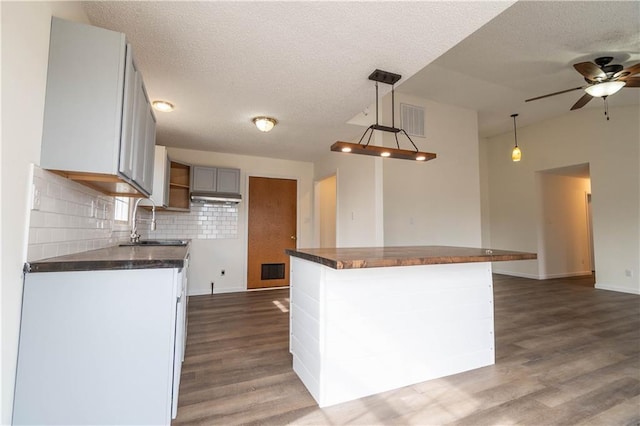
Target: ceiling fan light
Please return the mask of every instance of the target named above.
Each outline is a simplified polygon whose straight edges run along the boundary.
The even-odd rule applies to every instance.
[[[260,131],[264,132],[268,132],[273,129],[273,127],[277,124],[277,120],[273,118],[269,117],[255,117],[252,121]]]
[[[594,97],[602,97],[609,96],[617,92],[624,87],[626,83],[623,81],[612,81],[608,82],[598,83],[592,85],[585,88],[585,92]]]

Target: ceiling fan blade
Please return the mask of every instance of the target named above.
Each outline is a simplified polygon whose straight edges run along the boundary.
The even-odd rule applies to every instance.
[[[591,62],[582,62],[573,65],[576,70],[590,81],[597,81],[602,80],[607,78],[607,75],[598,66]]]
[[[525,100],[525,102],[527,102],[545,98],[573,91],[581,89],[585,88],[583,87],[585,86],[581,86],[579,87],[573,88],[545,95],[532,98]]]
[[[625,69],[613,75],[614,80],[620,76],[624,75],[624,77],[630,77],[636,74],[640,73],[640,63],[638,63]]]
[[[581,108],[587,104],[593,97],[587,93],[585,93],[571,108],[571,110],[575,110]]]
[[[625,83],[626,83],[624,87],[640,87],[640,77],[631,77],[621,81],[625,81]]]

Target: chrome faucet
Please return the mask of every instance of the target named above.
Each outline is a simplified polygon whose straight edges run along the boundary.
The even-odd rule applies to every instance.
[[[131,231],[130,238],[131,243],[135,243],[139,242],[140,236],[137,232],[137,209],[140,202],[144,198],[139,198],[135,201],[132,213],[132,217],[131,221],[132,223],[132,227]],[[148,200],[153,204],[152,209],[152,217],[150,221],[151,222],[150,229],[151,231],[155,231],[156,227],[155,210],[156,206],[153,200],[149,198]]]

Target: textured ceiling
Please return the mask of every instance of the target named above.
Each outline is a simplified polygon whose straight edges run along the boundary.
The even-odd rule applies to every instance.
[[[161,2],[109,2],[84,2],[89,20],[95,25],[125,33],[133,46],[137,63],[142,72],[151,99],[167,99],[176,104],[176,111],[169,114],[158,113],[157,143],[177,147],[311,161],[328,152],[330,145],[338,139],[350,139],[362,132],[362,128],[345,123],[371,102],[371,86],[366,77],[377,67],[410,77],[509,6],[512,2]],[[256,115],[274,116],[280,123],[271,133],[259,133],[250,121]]]
[[[599,53],[613,53],[619,63],[628,64],[640,61],[638,41],[640,2],[532,2],[490,1],[291,2],[136,2],[104,1],[83,3],[92,24],[126,33],[152,99],[168,99],[178,107],[172,114],[157,113],[158,123],[157,143],[169,146],[279,158],[311,161],[326,153],[335,140],[349,140],[360,135],[363,128],[345,123],[372,103],[372,86],[367,77],[376,67],[404,75],[396,90],[441,102],[478,110],[481,136],[489,136],[508,131],[512,125],[510,114],[519,111],[518,126],[565,113],[580,95],[576,92],[526,104],[523,99],[581,85],[583,81],[570,64],[595,58]],[[280,124],[270,133],[257,132],[250,119],[258,114],[276,117]],[[626,89],[611,98],[611,105],[638,102],[640,89]],[[602,107],[595,99],[588,107]],[[381,94],[389,89],[383,84]]]

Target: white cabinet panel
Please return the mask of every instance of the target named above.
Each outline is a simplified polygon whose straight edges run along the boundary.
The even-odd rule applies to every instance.
[[[217,192],[234,193],[240,193],[240,169],[224,168],[217,168]]]
[[[140,71],[136,67],[131,46],[127,44],[124,34],[88,25],[67,21],[53,17],[52,22],[40,166],[46,169],[61,171],[67,176],[107,193],[134,194],[138,192],[148,196],[152,188],[149,167],[153,168],[152,154],[147,149],[147,144],[152,138],[155,145],[155,131],[151,132],[147,117],[151,110],[145,91]]]
[[[133,61],[133,53],[130,44],[127,44],[125,75],[124,92],[121,135],[120,144],[119,171],[122,175],[128,178],[133,178],[133,159],[134,155],[133,151],[134,147],[133,141],[134,117],[134,102],[136,94],[136,88],[137,70]]]
[[[192,176],[191,191],[197,191],[212,192],[216,191],[217,179],[217,169],[212,167],[192,166]]]
[[[169,424],[179,385],[182,341],[184,334],[184,296],[179,299],[187,269],[154,269],[37,273],[27,274],[25,280],[13,420],[16,424]]]
[[[168,156],[166,147],[157,145],[154,145],[154,152],[153,185],[153,189],[149,199],[152,200],[156,207],[167,207],[169,200],[169,194],[170,162]],[[153,206],[152,202],[148,200],[142,200],[140,205]]]

